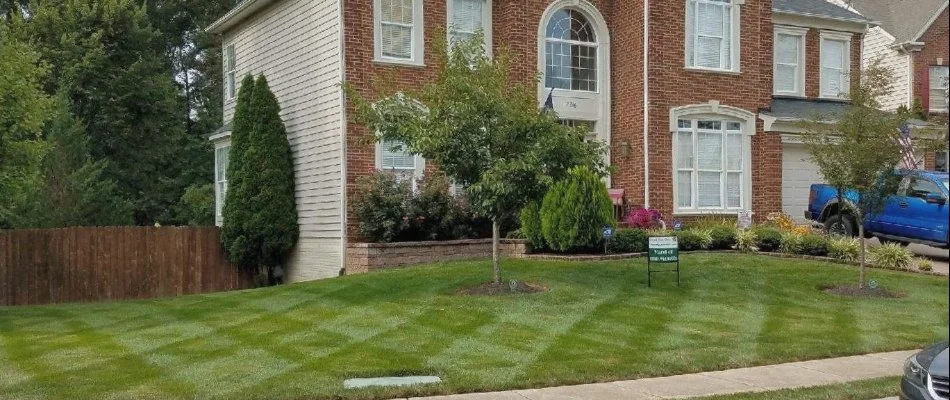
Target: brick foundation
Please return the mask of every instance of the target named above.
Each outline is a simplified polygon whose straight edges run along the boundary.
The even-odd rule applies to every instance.
[[[492,243],[491,239],[474,239],[467,240],[385,243],[352,243],[348,245],[346,257],[347,261],[346,270],[347,275],[369,272],[375,270],[417,264],[466,260],[491,257]],[[527,251],[527,245],[525,240],[502,239],[500,245],[500,252],[503,257],[514,258],[523,258]]]

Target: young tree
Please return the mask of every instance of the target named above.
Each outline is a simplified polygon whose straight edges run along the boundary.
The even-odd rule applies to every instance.
[[[501,282],[498,246],[500,234],[499,222],[508,215],[522,209],[530,200],[539,201],[549,186],[566,176],[571,167],[584,164],[603,177],[607,169],[602,160],[605,148],[597,142],[584,142],[584,131],[561,125],[552,113],[540,112],[535,94],[537,80],[516,83],[510,75],[512,61],[504,51],[498,51],[492,58],[486,54],[482,38],[479,34],[467,42],[454,43],[450,52],[442,45],[436,57],[438,75],[418,93],[379,93],[376,102],[372,103],[350,85],[344,85],[349,99],[355,106],[355,120],[375,132],[376,140],[397,140],[405,144],[406,149],[431,161],[455,182],[466,187],[474,211],[493,220],[493,277],[496,284]]]
[[[223,226],[221,240],[232,261],[247,268],[257,268],[262,279],[267,278],[274,268],[282,265],[286,255],[295,245],[299,235],[295,197],[294,175],[291,150],[284,125],[279,115],[280,109],[276,98],[270,90],[266,80],[262,75],[256,80],[249,76],[243,80],[236,107],[232,131],[228,170],[229,184],[223,211]]]
[[[847,219],[839,223],[856,225],[861,242],[859,288],[865,286],[866,247],[864,236],[864,225],[866,220],[881,211],[889,195],[896,192],[897,177],[894,171],[901,161],[902,147],[899,143],[901,125],[907,118],[907,114],[881,112],[879,99],[889,93],[892,80],[892,72],[878,63],[873,63],[863,72],[860,85],[856,85],[851,94],[851,105],[839,116],[818,116],[804,124],[803,140],[811,157],[827,184],[838,189],[839,203],[848,205],[841,217]]]

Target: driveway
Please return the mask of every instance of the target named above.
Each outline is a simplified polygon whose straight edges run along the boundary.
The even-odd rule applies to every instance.
[[[911,244],[907,247],[910,251],[919,256],[932,260],[934,268],[934,272],[937,272],[946,275],[950,274],[950,264],[947,263],[950,261],[950,250],[937,248],[919,244]],[[868,241],[868,245],[875,246],[881,245],[877,238],[873,238]]]

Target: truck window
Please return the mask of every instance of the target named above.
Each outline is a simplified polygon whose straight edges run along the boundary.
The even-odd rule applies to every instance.
[[[906,194],[909,197],[915,197],[925,199],[928,194],[939,194],[941,193],[938,187],[932,182],[928,180],[914,177],[911,182]]]

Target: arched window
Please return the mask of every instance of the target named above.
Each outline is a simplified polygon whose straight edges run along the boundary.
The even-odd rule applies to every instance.
[[[598,79],[597,72],[598,43],[594,29],[586,17],[579,11],[568,8],[563,8],[555,12],[547,23],[545,41],[545,87],[570,90],[596,92]]]

